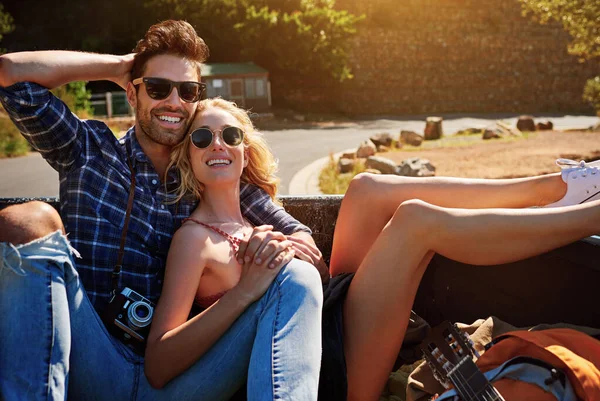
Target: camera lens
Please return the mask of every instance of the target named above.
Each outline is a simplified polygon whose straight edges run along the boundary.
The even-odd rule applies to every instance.
[[[145,302],[141,301],[136,301],[129,307],[128,311],[128,315],[130,326],[139,329],[150,325],[152,318],[153,314],[153,310],[152,306]]]

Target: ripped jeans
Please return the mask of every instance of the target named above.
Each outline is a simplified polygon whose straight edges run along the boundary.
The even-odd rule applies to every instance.
[[[89,300],[74,268],[73,250],[59,231],[24,245],[0,244],[0,400],[65,400],[68,394],[70,400],[226,400],[247,380],[249,400],[316,400],[321,352],[321,325],[322,291],[318,271],[311,265],[296,259],[283,268],[262,298],[249,307],[211,349],[186,371],[158,391],[149,385],[144,374],[144,360],[109,334]]]

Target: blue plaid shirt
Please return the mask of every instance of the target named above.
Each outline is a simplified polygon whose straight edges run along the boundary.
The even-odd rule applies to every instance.
[[[169,198],[166,189],[178,186],[179,176],[174,168],[169,171],[167,181],[163,186],[153,166],[136,139],[133,126],[121,140],[117,140],[104,122],[92,120],[81,120],[70,111],[65,104],[44,87],[34,83],[19,83],[6,88],[0,88],[0,100],[15,124],[29,142],[60,175],[60,213],[71,243],[83,257],[76,261],[78,272],[89,297],[97,310],[102,310],[108,301],[112,287],[111,275],[117,259],[131,182],[131,176],[127,161],[129,154],[136,176],[134,202],[126,239],[123,267],[120,279],[120,288],[129,287],[156,303],[160,293],[166,258],[172,236],[184,217],[189,216],[198,203],[192,200],[183,200],[176,204],[165,204]],[[252,185],[241,184],[241,209],[245,217],[255,225],[270,224],[287,235],[300,230],[311,232],[273,202],[265,192]]]

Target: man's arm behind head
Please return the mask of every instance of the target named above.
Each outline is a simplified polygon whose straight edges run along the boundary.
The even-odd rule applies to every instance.
[[[109,80],[121,85],[123,84],[123,77],[128,75],[132,67],[134,58],[132,54],[121,56],[58,50],[38,51],[9,53],[0,56],[0,86],[7,87],[15,83],[27,81],[36,83],[50,89],[75,81]]]

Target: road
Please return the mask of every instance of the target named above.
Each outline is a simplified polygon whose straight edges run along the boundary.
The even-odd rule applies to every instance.
[[[274,153],[280,162],[281,194],[288,194],[288,186],[295,173],[315,160],[325,157],[329,154],[356,147],[361,141],[376,133],[388,132],[396,136],[402,129],[423,132],[424,124],[424,115],[398,119],[381,119],[340,124],[326,128],[310,129],[293,129],[270,131],[265,131],[264,134]],[[24,157],[0,160],[0,197],[35,197],[58,196],[58,174],[46,164],[39,154],[33,153]],[[484,128],[500,118],[511,124],[516,124],[516,118],[498,115],[485,118],[467,118],[459,116],[445,116],[443,125],[445,133],[452,133],[460,129],[471,128]],[[539,119],[550,119],[557,129],[574,128],[586,128],[597,123],[599,118],[588,116],[545,116]]]

